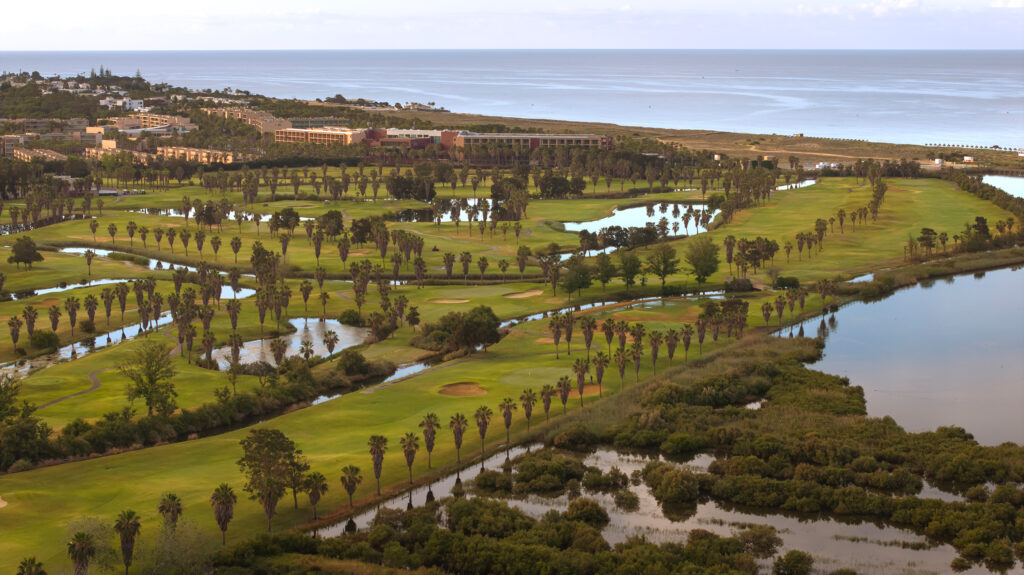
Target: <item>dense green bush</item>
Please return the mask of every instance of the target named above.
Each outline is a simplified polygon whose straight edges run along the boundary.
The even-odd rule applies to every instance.
[[[56,349],[60,346],[59,336],[55,333],[49,330],[36,329],[29,340],[33,348],[40,350]]]

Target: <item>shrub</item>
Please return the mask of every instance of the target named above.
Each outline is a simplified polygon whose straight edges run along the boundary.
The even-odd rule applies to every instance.
[[[618,490],[614,495],[614,500],[617,507],[625,511],[636,511],[639,507],[639,497],[631,491],[627,489]]]
[[[791,550],[782,557],[778,558],[773,565],[773,575],[810,575],[814,561],[811,555],[797,550]]]
[[[475,485],[478,489],[489,492],[502,492],[507,493],[511,492],[513,485],[512,476],[506,473],[494,470],[486,470],[478,474],[474,482]]]
[[[607,513],[596,501],[586,498],[577,498],[570,503],[565,515],[567,520],[582,522],[597,528],[603,528],[611,521]]]
[[[38,350],[55,349],[59,347],[60,343],[58,335],[52,331],[46,330],[36,330],[32,335],[30,339],[31,345]]]
[[[361,327],[365,324],[357,310],[348,309],[344,311],[339,315],[338,320],[341,324]]]
[[[754,288],[750,280],[746,278],[737,278],[724,283],[724,288],[726,292],[745,292],[754,291]]]
[[[775,286],[778,289],[795,289],[800,287],[800,283],[799,279],[793,276],[780,276],[776,279]]]
[[[578,451],[588,451],[597,441],[597,437],[589,430],[581,424],[576,424],[554,437],[553,442],[554,447],[562,449]]]
[[[340,352],[336,361],[336,365],[335,369],[343,374],[351,376],[356,375],[367,375],[370,371],[370,365],[361,353],[352,349],[345,349]]]
[[[7,470],[7,473],[16,473],[28,470],[32,468],[34,464],[30,461],[25,459],[19,459],[12,464]]]
[[[80,328],[83,333],[95,333],[95,326],[94,321],[90,320],[87,318],[79,321],[78,324]]]

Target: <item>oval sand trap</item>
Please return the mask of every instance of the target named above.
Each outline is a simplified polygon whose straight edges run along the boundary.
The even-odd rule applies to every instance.
[[[436,298],[428,300],[429,303],[448,304],[456,304],[467,303],[471,300],[465,299],[441,298]]]
[[[488,392],[482,388],[475,382],[460,382],[445,385],[440,391],[439,394],[458,397],[467,397],[484,395]]]
[[[542,290],[536,289],[516,293],[506,294],[502,297],[513,299],[519,299],[538,296],[544,293]]]
[[[6,501],[5,502],[1,496],[0,499],[0,508],[6,507],[8,504]]]

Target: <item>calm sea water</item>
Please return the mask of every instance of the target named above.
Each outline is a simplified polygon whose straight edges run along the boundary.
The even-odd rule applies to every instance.
[[[552,51],[290,51],[240,52],[0,52],[0,70],[66,74],[85,73],[103,66],[125,75],[139,70],[147,79],[198,88],[238,88],[277,97],[316,98],[337,94],[396,102],[433,102],[457,112],[601,122],[658,127],[806,135],[923,144],[1024,146],[1024,51]]]

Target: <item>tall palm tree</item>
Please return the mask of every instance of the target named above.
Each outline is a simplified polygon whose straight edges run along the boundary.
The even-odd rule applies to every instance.
[[[323,342],[328,351],[328,355],[332,355],[334,350],[337,345],[339,341],[339,337],[336,332],[330,331],[325,334],[323,338]]]
[[[305,480],[305,486],[313,512],[313,520],[318,519],[317,506],[323,494],[328,491],[328,484],[325,476],[321,472],[313,471],[308,474]]]
[[[597,320],[587,314],[580,319],[580,326],[584,337],[584,341],[587,352],[587,358],[589,361],[590,355],[590,351],[593,337],[597,328]]]
[[[345,490],[349,497],[350,509],[353,508],[353,496],[363,478],[360,473],[360,468],[353,465],[347,465],[341,469],[342,474],[340,480]]]
[[[368,444],[373,464],[373,469],[377,484],[377,495],[380,496],[380,478],[382,471],[382,466],[384,454],[387,450],[387,445],[388,441],[386,437],[379,435],[374,435],[369,438]]]
[[[678,331],[670,328],[665,333],[664,339],[669,360],[671,366],[675,351],[680,340],[680,335]]]
[[[589,372],[590,367],[590,363],[588,360],[581,358],[577,358],[572,368],[573,372],[576,377],[581,407],[583,406],[583,399],[586,377]]]
[[[283,362],[287,349],[287,345],[282,338],[276,338],[270,342],[270,349],[275,361],[278,366]]]
[[[602,351],[598,351],[595,355],[593,362],[595,370],[595,378],[597,382],[599,390],[599,397],[603,397],[602,381],[603,383],[603,376],[605,369],[609,364],[610,360],[609,356]]]
[[[558,380],[557,387],[559,398],[563,406],[563,414],[566,414],[567,402],[571,392],[572,384],[568,376],[563,376]]]
[[[625,369],[629,362],[629,356],[621,349],[615,350],[614,358],[620,377],[620,391],[624,383],[624,377]]]
[[[181,499],[175,493],[168,493],[163,496],[158,506],[158,511],[164,518],[166,523],[172,530],[176,527],[176,523],[183,511],[183,507]]]
[[[485,438],[488,426],[490,421],[493,416],[493,412],[488,406],[480,406],[476,411],[474,415],[475,420],[481,440],[481,467],[483,467],[483,463],[485,443]]]
[[[27,557],[20,562],[18,568],[17,575],[47,575],[42,563],[40,562],[34,557]]]
[[[562,332],[563,323],[561,314],[553,314],[549,320],[548,325],[549,329],[551,332],[554,345],[556,349],[556,360],[559,356],[559,345]]]
[[[531,388],[527,388],[520,396],[519,399],[523,408],[525,418],[527,422],[529,433],[533,408],[537,401],[537,395]]]
[[[635,372],[636,381],[638,382],[639,378],[638,374],[641,366],[640,361],[643,354],[643,347],[641,341],[637,340],[631,344],[630,351]]]
[[[611,345],[616,333],[616,323],[613,318],[608,317],[601,325],[601,329],[605,336],[609,355],[612,353],[611,349]]]
[[[215,489],[210,498],[210,503],[212,507],[215,519],[222,533],[222,545],[226,545],[226,533],[229,524],[233,517],[233,511],[234,507],[237,502],[237,497],[230,486],[226,483],[222,483]]]
[[[506,448],[510,442],[510,427],[512,423],[512,412],[517,409],[517,405],[513,399],[506,397],[499,405],[499,409],[502,414],[504,423],[506,430]]]
[[[314,354],[314,350],[312,341],[308,339],[303,339],[300,344],[300,353],[308,365],[310,359]]]
[[[87,575],[89,564],[96,554],[97,549],[94,541],[92,535],[84,532],[78,532],[73,535],[71,539],[67,544],[67,555],[72,560],[74,567],[74,575]]]
[[[127,574],[133,560],[135,541],[141,529],[141,525],[139,517],[133,510],[124,510],[119,515],[114,525],[114,529],[120,539],[122,559],[125,566],[125,573]]]
[[[419,448],[419,444],[418,437],[413,432],[407,432],[400,440],[400,445],[406,460],[409,473],[409,483],[412,484],[412,466],[417,452]]]
[[[660,347],[663,337],[662,333],[659,331],[651,331],[648,338],[651,351],[652,365],[652,372],[656,372],[656,365]]]
[[[460,452],[463,441],[464,434],[468,426],[468,420],[462,413],[456,413],[450,417],[449,427],[453,433],[453,437],[457,452],[457,463],[461,463],[461,459]]]
[[[557,392],[554,386],[546,383],[542,388],[540,394],[545,416],[545,423],[549,422],[549,415],[551,403]]]
[[[438,417],[435,413],[431,412],[425,415],[419,424],[423,434],[425,447],[428,454],[428,469],[431,469],[431,456],[435,443],[437,429],[440,427],[440,422]]]
[[[681,332],[682,334],[682,341],[684,349],[684,364],[688,358],[688,350],[689,350],[694,332],[694,325],[687,323],[683,325]]]

